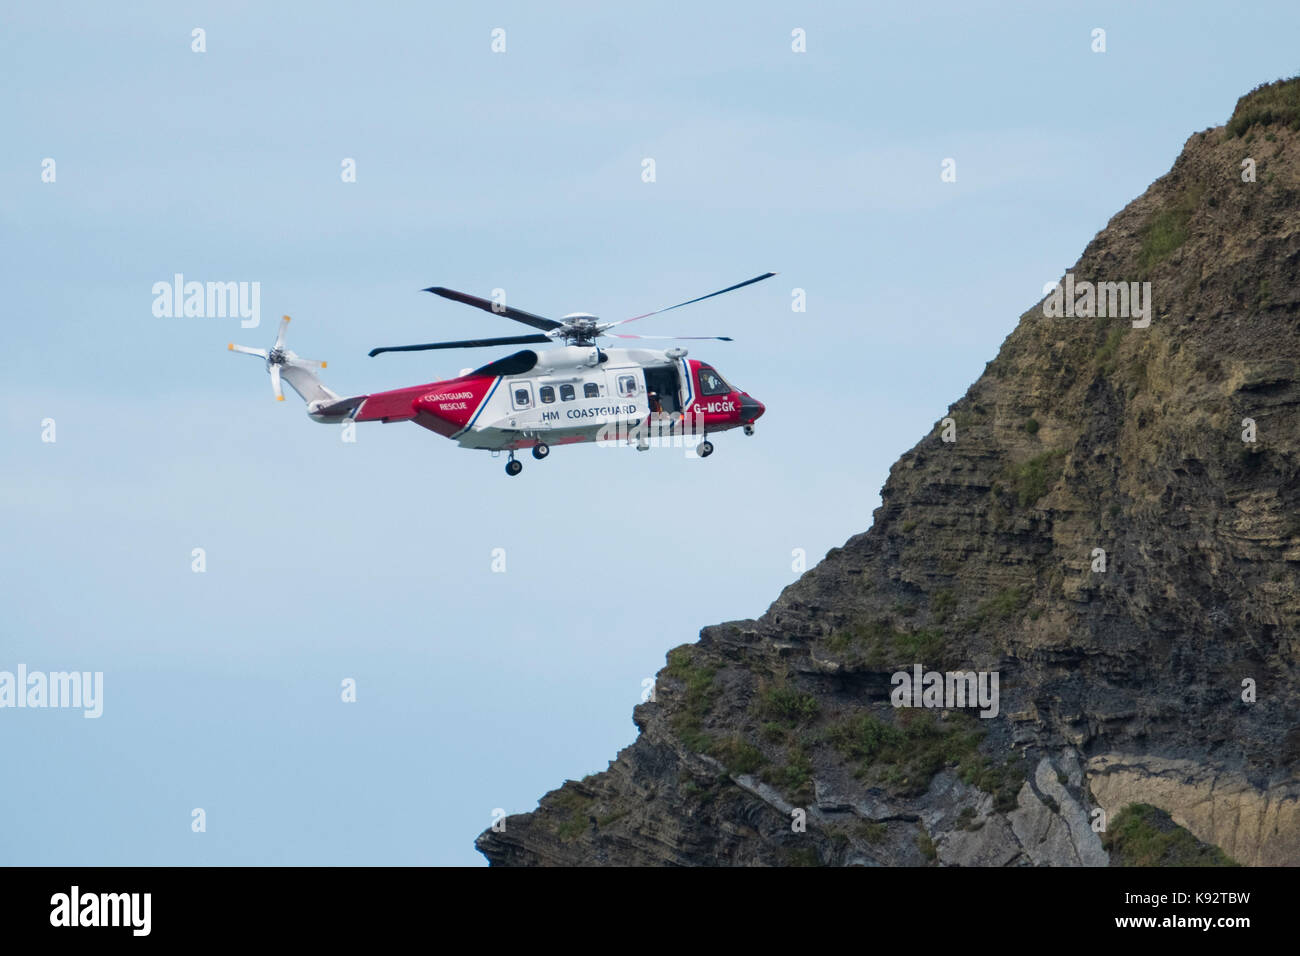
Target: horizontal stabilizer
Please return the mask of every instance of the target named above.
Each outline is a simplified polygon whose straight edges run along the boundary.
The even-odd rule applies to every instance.
[[[325,416],[333,416],[348,415],[360,406],[366,399],[368,395],[361,395],[346,398],[321,406],[316,407],[312,410],[313,414]]]

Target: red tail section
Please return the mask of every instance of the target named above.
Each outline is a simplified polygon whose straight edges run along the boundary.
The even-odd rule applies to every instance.
[[[387,422],[411,420],[440,434],[450,437],[462,431],[471,425],[492,392],[496,377],[468,376],[467,377],[371,394],[365,401],[356,417],[356,421],[380,421]]]

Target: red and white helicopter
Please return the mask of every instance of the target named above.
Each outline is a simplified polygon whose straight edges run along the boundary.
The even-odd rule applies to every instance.
[[[378,348],[368,354],[522,344],[557,344],[556,349],[519,351],[447,380],[344,399],[323,385],[315,372],[327,364],[303,359],[283,346],[289,317],[284,317],[270,351],[229,344],[229,350],[264,358],[277,400],[283,400],[282,379],[303,398],[310,418],[320,423],[410,421],[458,442],[462,447],[509,452],[505,472],[513,477],[523,469],[514,452],[529,447],[537,460],[547,458],[551,446],[627,437],[643,450],[649,446],[648,433],[703,436],[695,454],[705,458],[714,451],[708,435],[741,426],[748,436],[765,405],[726,382],[712,366],[688,357],[685,349],[600,348],[596,338],[732,340],[722,336],[646,336],[608,331],[616,327],[729,292],[774,276],[768,272],[727,288],[656,311],[605,324],[588,313],[573,313],[556,320],[439,286],[424,290],[537,328],[537,334]]]

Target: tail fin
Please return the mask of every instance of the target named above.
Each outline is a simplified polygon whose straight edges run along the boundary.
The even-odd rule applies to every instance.
[[[297,358],[290,352],[291,359],[284,364],[281,373],[284,380],[307,403],[331,403],[338,400],[339,396],[324,385],[312,369],[294,363]],[[326,363],[322,362],[319,367],[324,368]]]

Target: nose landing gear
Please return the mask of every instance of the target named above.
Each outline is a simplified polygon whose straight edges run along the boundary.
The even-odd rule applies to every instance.
[[[515,459],[513,451],[510,454],[509,459],[505,466],[505,470],[508,476],[512,477],[518,475],[522,470],[523,464]]]

